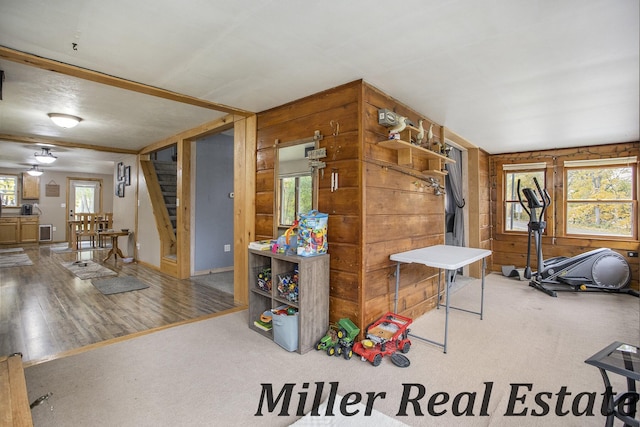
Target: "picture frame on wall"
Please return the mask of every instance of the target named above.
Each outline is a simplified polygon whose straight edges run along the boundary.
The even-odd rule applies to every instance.
[[[126,166],[124,169],[124,182],[126,186],[129,186],[131,184],[130,177],[130,166]]]
[[[120,181],[122,182],[118,182],[116,188],[116,196],[122,198],[125,196],[125,185],[124,181]]]
[[[117,180],[120,181],[124,178],[124,166],[123,162],[119,162],[117,165]]]

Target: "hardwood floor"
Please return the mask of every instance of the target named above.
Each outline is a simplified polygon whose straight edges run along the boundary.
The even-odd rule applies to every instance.
[[[209,315],[236,307],[232,295],[210,286],[189,279],[181,280],[173,278],[153,269],[133,263],[114,262],[113,257],[106,262],[102,261],[107,252],[103,250],[87,250],[63,253],[53,251],[49,245],[22,245],[23,250],[33,262],[32,266],[0,268],[0,356],[21,351],[25,363],[53,358],[61,353],[113,339]],[[104,295],[93,286],[90,280],[80,280],[60,264],[65,261],[81,260],[90,259],[117,272],[119,276],[133,276],[149,285],[147,289],[110,295]]]

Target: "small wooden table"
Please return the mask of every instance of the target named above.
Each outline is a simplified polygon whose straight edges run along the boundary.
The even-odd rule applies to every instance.
[[[105,262],[113,255],[116,261],[118,256],[125,258],[118,246],[118,237],[125,236],[129,236],[129,231],[110,231],[106,230],[108,231],[103,231],[98,233],[99,237],[111,237],[111,248],[107,255],[102,262]]]

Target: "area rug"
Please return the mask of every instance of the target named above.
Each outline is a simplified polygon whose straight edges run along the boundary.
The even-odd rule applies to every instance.
[[[61,243],[63,244],[58,244],[50,246],[49,249],[53,252],[58,252],[56,253],[65,252],[72,252],[72,250],[69,246],[68,243]]]
[[[118,274],[114,271],[106,268],[90,260],[82,260],[84,261],[62,262],[61,265],[71,271],[75,275],[81,279],[89,279],[108,276],[114,276]]]
[[[107,250],[111,248],[110,244],[101,247],[97,246],[92,246],[90,242],[81,242],[81,246],[78,250],[74,247],[71,247],[67,244],[63,244],[49,247],[51,251],[57,253],[66,253],[79,251],[90,250]]]
[[[150,287],[133,276],[121,276],[108,279],[92,280],[92,284],[103,294],[108,295],[144,289]]]
[[[29,266],[34,264],[30,259],[27,254],[21,252],[19,253],[10,253],[4,254],[4,253],[0,255],[0,268],[14,267],[21,266]]]
[[[21,248],[12,248],[0,249],[0,253],[20,252],[24,251],[23,250],[23,248],[19,247]]]

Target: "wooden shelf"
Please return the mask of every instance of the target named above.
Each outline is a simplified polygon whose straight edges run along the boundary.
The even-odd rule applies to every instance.
[[[414,157],[427,159],[429,163],[429,168],[421,172],[425,173],[434,173],[440,175],[448,175],[444,168],[445,163],[455,163],[454,160],[438,153],[402,140],[395,139],[391,139],[378,142],[377,145],[387,148],[393,149],[398,152],[398,165],[405,166],[409,166],[413,164]]]
[[[253,322],[265,311],[284,305],[297,308],[298,313],[298,345],[297,352],[301,354],[315,348],[315,344],[325,334],[329,324],[329,266],[330,256],[327,254],[309,257],[291,256],[264,251],[248,249],[249,263],[248,278],[249,286],[249,327],[253,330],[270,339],[274,339],[273,331],[265,331],[255,326]],[[277,288],[278,276],[292,272],[296,267],[298,271],[298,297],[296,301],[290,301],[279,293]],[[259,288],[256,273],[265,268],[271,268],[271,291],[266,291]]]

